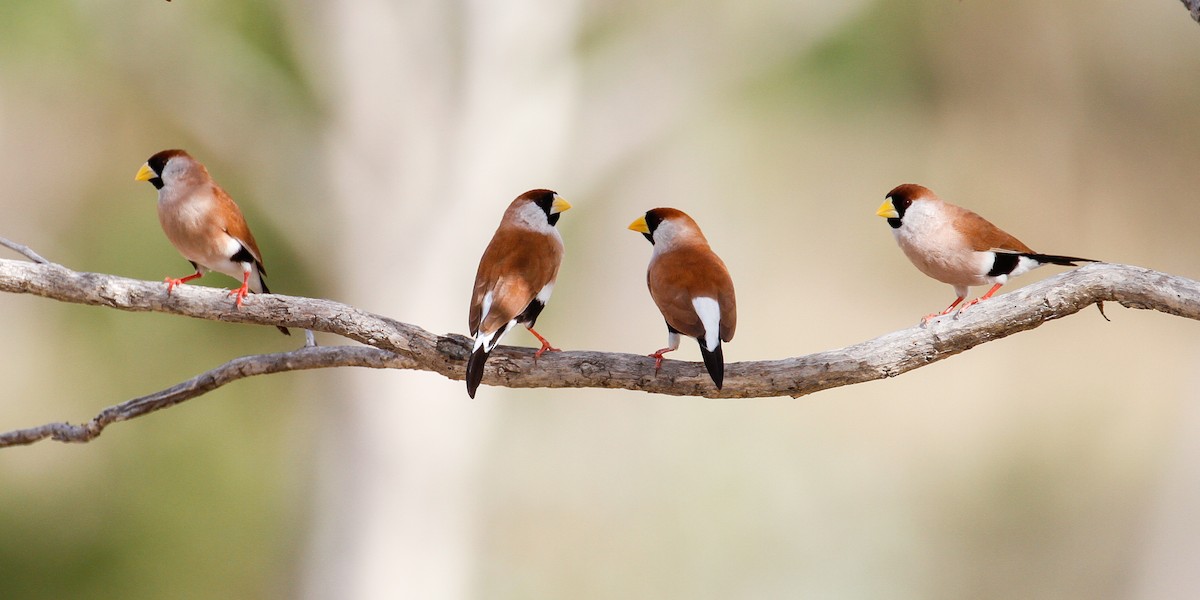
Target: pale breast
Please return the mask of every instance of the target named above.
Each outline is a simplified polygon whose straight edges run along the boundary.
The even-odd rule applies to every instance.
[[[990,270],[993,259],[990,252],[978,252],[968,249],[964,251],[952,252],[937,247],[923,248],[901,242],[900,246],[905,254],[921,272],[939,281],[956,286],[975,286],[987,284],[989,280],[986,274]]]
[[[921,272],[939,281],[956,286],[972,286],[983,285],[988,282],[986,274],[991,269],[992,257],[990,252],[976,252],[959,232],[948,224],[934,219],[918,220],[905,218],[905,226],[892,230],[902,251]]]
[[[224,272],[229,270],[229,258],[240,249],[240,244],[215,224],[211,216],[214,206],[210,198],[200,195],[195,195],[179,200],[159,201],[158,212],[160,222],[167,237],[186,259],[215,271]]]

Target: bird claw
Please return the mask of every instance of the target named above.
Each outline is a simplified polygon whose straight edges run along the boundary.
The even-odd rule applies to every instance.
[[[663,355],[667,352],[673,351],[669,348],[664,348],[646,356],[655,359],[655,375],[658,376],[664,357]]]
[[[181,285],[184,283],[200,277],[201,273],[198,272],[191,275],[180,278],[176,278],[168,277],[164,278],[164,282],[167,283],[167,290],[168,296],[170,296],[175,286]]]
[[[966,309],[979,303],[984,298],[977,298],[963,304],[959,309],[956,314],[954,318],[957,320]]]
[[[531,327],[527,326],[528,331],[541,343],[541,348],[535,352],[534,359],[536,365],[537,358],[540,358],[546,351],[556,352],[560,352],[561,349],[554,347],[542,336]]]
[[[546,351],[553,352],[561,352],[561,349],[552,346],[547,342],[543,339],[541,348],[535,352],[534,357],[535,363]]]
[[[236,295],[235,304],[236,308],[240,309],[243,303],[243,301],[247,296],[249,292],[248,287],[244,285],[236,290],[229,290],[228,295]]]

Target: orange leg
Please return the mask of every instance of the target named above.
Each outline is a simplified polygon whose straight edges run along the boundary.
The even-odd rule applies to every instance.
[[[172,278],[168,277],[163,280],[167,283],[167,288],[168,296],[170,296],[172,291],[175,286],[180,285],[191,280],[199,278],[204,274],[198,271],[193,274],[182,278]]]
[[[658,350],[648,356],[655,359],[655,369],[656,377],[661,367],[661,365],[664,359],[663,355],[668,352],[671,352],[677,350],[677,348],[666,347]]]
[[[235,304],[236,308],[240,308],[244,299],[249,293],[248,286],[248,280],[250,275],[250,271],[244,271],[243,283],[241,287],[235,290],[230,290],[228,295],[236,295]]]
[[[932,313],[923,317],[922,320],[922,325],[927,324],[931,320],[935,318],[949,313],[966,298],[960,295],[949,307],[939,313]]]
[[[971,301],[970,301],[963,305],[959,312],[965,311],[969,307],[989,298],[1004,284],[995,284],[989,291],[980,297]]]
[[[527,329],[541,342],[541,347],[534,355],[535,360],[539,358],[547,351],[561,351],[561,349],[553,347],[551,345],[548,341],[531,327],[527,326]]]

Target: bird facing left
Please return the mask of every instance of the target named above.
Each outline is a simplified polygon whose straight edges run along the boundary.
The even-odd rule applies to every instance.
[[[945,310],[922,317],[922,325],[951,312],[965,300],[970,286],[992,284],[990,290],[978,298],[961,305],[959,312],[989,298],[1011,278],[1047,264],[1074,266],[1079,262],[1098,262],[1093,259],[1038,253],[1013,236],[972,211],[942,200],[929,189],[918,184],[902,184],[890,191],[875,214],[886,219],[901,250],[918,269],[930,277],[953,286],[957,297]]]
[[[156,153],[143,164],[135,176],[135,181],[149,181],[158,191],[157,211],[160,223],[169,241],[192,265],[196,272],[181,278],[166,278],[168,296],[176,286],[200,277],[208,270],[223,273],[242,282],[241,288],[229,291],[235,298],[235,306],[240,307],[248,293],[270,293],[264,280],[266,275],[261,253],[240,209],[232,199],[212,178],[205,166],[182,149],[170,149]],[[287,328],[277,326],[286,335],[291,335]]]
[[[736,299],[732,280],[725,264],[712,250],[696,222],[688,215],[675,208],[657,208],[648,211],[629,225],[629,229],[643,234],[652,245],[653,250],[647,272],[647,282],[651,296],[665,319],[668,332],[668,346],[648,355],[655,359],[656,375],[661,366],[664,354],[678,349],[682,334],[696,339],[707,371],[719,391],[723,387],[724,361],[722,342],[731,342],[736,328]]]

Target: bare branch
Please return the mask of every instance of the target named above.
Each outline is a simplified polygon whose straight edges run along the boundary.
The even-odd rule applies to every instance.
[[[4,447],[29,444],[48,438],[64,442],[87,442],[99,436],[108,425],[142,416],[202,395],[231,382],[248,377],[289,371],[336,367],[411,368],[410,362],[390,352],[374,348],[358,346],[332,346],[328,347],[305,347],[291,352],[240,357],[170,388],[107,408],[87,423],[76,425],[60,422],[0,434],[0,448]]]
[[[668,360],[656,375],[652,358],[634,354],[576,351],[549,353],[535,363],[532,348],[497,347],[488,363],[484,383],[515,388],[611,388],[714,398],[797,397],[827,389],[896,376],[987,342],[1033,328],[1050,321],[1108,301],[1200,320],[1200,282],[1138,267],[1113,264],[1091,264],[1002,295],[956,316],[941,317],[924,328],[916,326],[840,349],[785,359],[728,364],[724,390],[715,390],[702,364]],[[194,396],[240,377],[303,368],[354,366],[424,370],[462,380],[471,340],[458,334],[438,336],[423,329],[328,300],[278,295],[252,295],[239,311],[220,289],[184,285],[168,297],[163,284],[101,274],[76,272],[55,264],[40,264],[0,259],[0,291],[32,294],[67,302],[105,306],[122,310],[162,312],[212,320],[303,328],[340,335],[390,353],[373,355],[370,349],[304,348],[291,353],[242,358],[169,390],[130,402],[152,406],[140,415]],[[50,436],[59,439],[86,439],[100,432],[82,434],[62,423],[0,437],[15,445]],[[121,418],[103,420],[110,410],[129,419],[128,402],[103,413],[83,428],[94,428]]]
[[[0,237],[0,244],[13,250],[25,256],[36,263],[43,264],[50,264],[50,262],[35,252],[27,246],[14,242],[3,237]]]
[[[975,306],[960,315],[940,318],[926,328],[914,327],[840,349],[799,357],[727,365],[725,390],[714,390],[701,364],[666,360],[659,375],[654,375],[653,360],[642,355],[581,351],[549,353],[533,364],[531,348],[499,347],[489,359],[485,383],[507,387],[618,388],[677,395],[735,398],[789,395],[795,397],[830,388],[894,376],[990,341],[1033,328],[1102,301],[1116,301],[1128,307],[1150,309],[1200,320],[1200,282],[1127,265],[1095,264],[1066,272]],[[278,295],[252,295],[239,311],[220,289],[184,285],[168,297],[162,284],[102,274],[74,272],[59,265],[37,265],[25,262],[0,260],[0,291],[35,294],[68,302],[109,306],[120,310],[162,312],[213,320],[306,328],[338,335],[397,354],[411,361],[409,368],[432,371],[452,379],[462,379],[471,344],[465,336],[454,334],[438,336],[419,327],[328,300]]]

